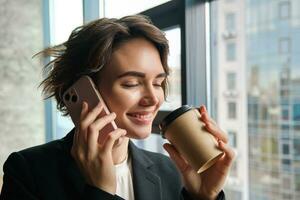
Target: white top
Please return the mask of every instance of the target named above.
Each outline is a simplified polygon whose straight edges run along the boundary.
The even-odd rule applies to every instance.
[[[116,173],[117,184],[116,193],[119,196],[125,199],[126,200],[134,200],[134,194],[132,178],[132,169],[131,160],[129,156],[127,156],[127,157],[122,163],[115,165]]]

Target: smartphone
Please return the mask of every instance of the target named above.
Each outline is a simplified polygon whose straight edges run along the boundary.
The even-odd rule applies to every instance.
[[[89,76],[82,76],[68,89],[64,92],[63,97],[63,101],[65,104],[72,120],[75,126],[78,127],[80,122],[80,117],[82,106],[83,101],[87,102],[89,111],[93,109],[100,101],[103,106],[102,110],[98,117],[99,118],[109,114],[110,112],[104,101],[92,80]],[[100,130],[99,141],[104,141],[106,135],[112,131],[118,129],[116,124],[113,120],[111,123],[107,124],[104,128]]]

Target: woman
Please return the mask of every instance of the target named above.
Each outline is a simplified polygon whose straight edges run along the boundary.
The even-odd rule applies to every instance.
[[[134,199],[139,200],[156,199],[169,200],[180,199],[225,199],[222,189],[234,156],[232,149],[227,144],[227,137],[209,116],[204,106],[200,106],[201,120],[206,124],[206,128],[219,140],[219,148],[226,153],[215,165],[201,174],[197,174],[181,156],[173,146],[169,144],[163,145],[175,165],[168,157],[139,149],[131,142],[129,138],[142,139],[148,137],[151,132],[152,122],[166,96],[166,86],[169,69],[167,63],[168,43],[163,33],[158,29],[144,16],[137,15],[116,19],[100,19],[75,29],[68,40],[63,44],[44,50],[45,54],[56,58],[45,67],[50,70],[49,76],[42,82],[47,97],[55,96],[58,109],[67,115],[69,114],[61,98],[63,93],[82,75],[88,75],[93,79],[112,114],[101,118],[97,117],[103,108],[101,104],[93,108],[83,102],[79,125],[62,139],[11,154],[4,166],[4,182],[0,199]],[[97,143],[99,131],[107,124],[114,120],[119,128],[111,132],[102,144]]]

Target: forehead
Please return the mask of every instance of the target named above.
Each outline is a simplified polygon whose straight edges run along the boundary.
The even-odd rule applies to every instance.
[[[147,74],[151,73],[155,74],[164,72],[160,57],[159,52],[155,46],[150,42],[145,39],[141,38],[136,38],[130,40],[123,44],[117,49],[113,53],[109,64],[105,68],[104,73],[109,71],[109,74],[117,75],[123,73],[127,71],[137,71],[142,72]]]

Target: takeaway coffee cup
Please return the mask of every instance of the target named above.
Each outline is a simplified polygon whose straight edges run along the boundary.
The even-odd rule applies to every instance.
[[[216,140],[204,127],[204,123],[200,119],[201,116],[197,108],[191,106],[185,105],[175,110],[165,117],[159,126],[161,130],[162,137],[167,139],[179,152],[188,163],[199,173],[203,172],[214,164],[223,154],[223,152],[217,148],[218,144]]]

